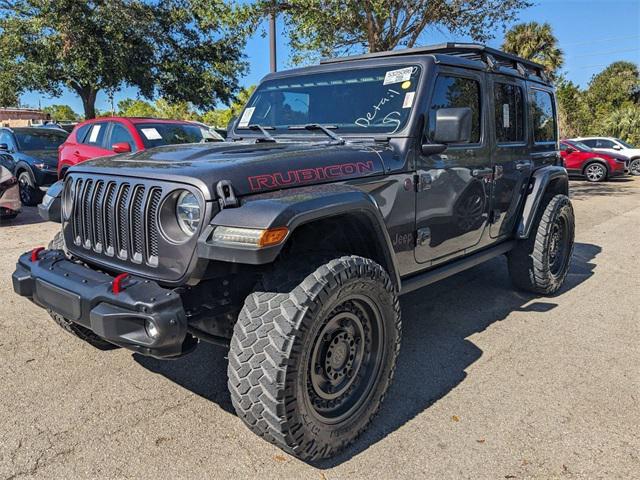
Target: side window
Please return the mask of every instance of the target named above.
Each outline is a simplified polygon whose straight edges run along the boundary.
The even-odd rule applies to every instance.
[[[90,128],[82,142],[82,143],[93,146],[102,148],[107,127],[107,123],[93,123]]]
[[[498,143],[525,141],[524,128],[524,120],[523,93],[520,87],[512,84],[494,83],[494,90],[495,119],[496,131],[496,139]]]
[[[436,110],[444,108],[452,108],[469,107],[472,112],[472,120],[471,143],[480,143],[481,128],[480,121],[481,116],[480,101],[480,85],[476,80],[459,77],[441,75],[437,78],[428,115],[428,134],[429,138],[433,138],[435,131],[435,124]]]
[[[580,140],[580,142],[586,145],[591,148],[595,148],[597,144],[597,140],[593,139],[589,139],[591,140]]]
[[[532,115],[532,120],[535,142],[552,142],[556,140],[556,124],[554,116],[553,103],[550,93],[538,90],[530,90],[530,96]]]
[[[566,151],[568,147],[567,146],[566,144],[562,143],[560,143],[560,150],[562,151]]]
[[[614,146],[614,142],[609,140],[603,139],[598,139],[596,143],[596,148],[612,149]]]
[[[131,146],[131,151],[136,151],[136,145],[134,140],[132,136],[126,127],[119,123],[114,123],[111,132],[111,136],[110,143],[108,147],[110,149],[113,144],[118,143],[127,143]]]
[[[12,139],[8,132],[4,131],[0,131],[0,143],[5,143],[8,147],[11,151],[14,147]]]
[[[91,127],[91,124],[87,124],[89,125],[85,125],[78,128],[76,134],[76,139],[77,143],[84,143],[85,138],[87,134],[87,133]]]

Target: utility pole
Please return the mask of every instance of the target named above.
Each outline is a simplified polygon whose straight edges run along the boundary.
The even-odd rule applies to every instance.
[[[273,2],[273,9],[269,17],[270,53],[270,70],[272,73],[277,71],[276,43],[276,26],[277,4],[277,0]]]

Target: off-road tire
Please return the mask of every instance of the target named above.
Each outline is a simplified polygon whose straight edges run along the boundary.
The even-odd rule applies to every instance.
[[[263,290],[248,295],[235,327],[229,354],[228,381],[232,402],[238,415],[253,432],[299,458],[310,461],[333,456],[350,444],[364,431],[380,407],[394,374],[401,336],[401,322],[398,298],[387,272],[374,261],[356,256],[344,256],[310,268],[306,260],[278,268],[264,277]],[[333,400],[320,399],[313,379],[318,376],[318,345],[328,345],[324,360],[331,361],[328,351],[342,333],[333,331],[330,337],[328,328],[341,315],[357,318],[365,304],[373,306],[378,314],[376,327],[370,324],[369,333],[379,328],[380,336],[363,336],[354,345],[363,345],[358,352],[348,350],[354,343],[347,342],[340,358],[348,362],[354,358],[374,358],[369,345],[379,345],[375,362],[362,362],[339,381],[346,382],[346,390]],[[329,412],[338,411],[344,406],[343,414],[328,420]],[[351,327],[347,320],[338,320],[338,325],[347,329]],[[351,408],[349,402],[354,398],[359,399]]]
[[[66,247],[65,246],[64,236],[63,236],[61,231],[58,231],[54,236],[50,242],[49,241],[48,248],[50,250],[62,250]]]
[[[36,206],[42,200],[44,193],[37,188],[34,181],[29,172],[23,171],[18,176],[20,198],[23,205],[28,206]]]
[[[62,328],[67,332],[90,344],[97,349],[105,351],[119,348],[121,348],[103,339],[90,330],[67,319],[58,313],[48,310],[48,312],[52,319]]]
[[[539,294],[550,295],[559,290],[567,276],[574,247],[575,222],[573,209],[569,197],[560,194],[552,197],[546,205],[542,204],[538,212],[531,232],[528,238],[520,241],[516,247],[508,253],[508,266],[511,279],[518,288]],[[561,263],[556,264],[554,260],[559,255],[563,256],[557,258]],[[558,232],[558,228],[563,230]]]

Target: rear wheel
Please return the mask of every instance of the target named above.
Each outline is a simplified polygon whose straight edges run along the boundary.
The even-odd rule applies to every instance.
[[[636,176],[640,176],[640,158],[632,159],[629,165],[629,170],[631,174]]]
[[[591,163],[585,168],[584,173],[586,179],[590,182],[601,182],[606,180],[608,174],[607,169],[603,164],[599,163]]]
[[[306,267],[297,267],[301,275],[293,286],[288,280],[276,285],[267,278],[264,289],[248,296],[234,329],[229,356],[229,385],[232,401],[238,415],[252,431],[290,453],[306,460],[314,460],[334,455],[351,443],[367,426],[379,408],[392,379],[400,343],[401,325],[398,299],[388,275],[381,266],[370,260],[355,256],[345,256],[328,262],[306,275]]]
[[[20,197],[22,204],[26,206],[35,206],[42,200],[43,194],[37,187],[31,175],[25,170],[23,170],[18,177]]]
[[[556,195],[547,203],[546,207],[538,212],[537,217],[529,238],[522,240],[508,255],[509,272],[512,280],[518,288],[540,294],[553,294],[560,289],[568,273],[574,246],[574,234],[575,230],[573,209],[569,198],[565,195]]]

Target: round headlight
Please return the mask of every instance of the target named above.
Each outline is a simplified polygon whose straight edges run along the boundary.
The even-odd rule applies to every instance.
[[[67,179],[64,186],[62,202],[62,207],[64,219],[67,220],[71,217],[72,213],[74,199],[75,193],[75,185],[72,179]]]
[[[198,229],[201,219],[201,209],[197,197],[189,191],[183,191],[179,196],[176,205],[176,216],[178,224],[183,232],[189,236],[192,236]]]

